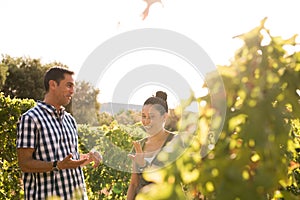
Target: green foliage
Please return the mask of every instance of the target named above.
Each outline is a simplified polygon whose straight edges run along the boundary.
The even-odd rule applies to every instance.
[[[267,199],[277,199],[281,198],[292,199],[299,199],[295,195],[299,195],[299,158],[298,135],[299,125],[294,122],[300,118],[299,94],[300,82],[300,52],[289,54],[284,47],[295,45],[295,37],[285,40],[280,37],[273,37],[264,26],[265,18],[258,27],[238,37],[244,40],[245,45],[236,52],[235,58],[230,65],[217,68],[225,84],[227,108],[223,129],[213,150],[205,157],[201,158],[199,154],[203,140],[214,123],[211,119],[219,110],[211,106],[210,96],[193,100],[197,102],[207,101],[202,108],[198,122],[197,136],[184,155],[171,166],[150,175],[160,179],[149,178],[145,173],[145,177],[156,182],[146,193],[140,194],[138,199],[199,199]],[[217,73],[211,73],[206,78],[206,82],[210,84],[210,88],[218,88],[215,81]],[[291,160],[295,163],[294,168],[290,167]],[[162,187],[164,192],[163,198],[161,193]],[[221,95],[219,100],[223,101]]]
[[[104,125],[108,125],[112,123],[114,120],[112,115],[106,112],[101,112],[99,115],[99,124],[100,126]]]
[[[22,113],[35,105],[35,101],[26,99],[22,100],[8,97],[5,97],[3,93],[0,93],[0,169],[1,167],[0,176],[0,199],[16,199],[14,200],[22,199],[23,193],[22,185],[21,180],[21,172],[18,166],[17,160],[16,149],[16,125],[18,120]]]
[[[128,158],[127,154],[131,151],[132,145],[132,141],[139,139],[145,136],[139,123],[127,126],[119,124],[115,121],[108,126],[104,125],[100,127],[91,127],[84,125],[79,125],[79,147],[81,153],[87,153],[92,149],[97,150],[103,154],[104,162],[96,170],[90,165],[84,168],[84,172],[87,186],[89,199],[125,199],[130,178],[131,162]],[[0,165],[1,169],[0,174],[0,199],[22,199],[23,195],[23,188],[21,178],[21,172],[18,166],[16,151],[16,128],[17,122],[21,114],[35,105],[35,100],[21,99],[7,97],[0,93]],[[122,150],[118,152],[118,148]]]
[[[287,191],[291,192],[291,193],[296,195],[300,195],[300,120],[298,119],[296,120],[292,120],[292,129],[290,134],[291,140],[289,140],[287,147],[286,155],[290,163],[288,174],[289,182],[286,186]]]
[[[142,138],[144,134],[140,128],[140,124],[136,124],[128,126],[121,126],[115,121],[108,126],[104,125],[100,127],[89,127],[85,125],[79,127],[80,137],[80,148],[81,152],[86,153],[91,149],[99,151],[103,156],[103,162],[97,169],[93,169],[90,165],[84,168],[84,172],[87,184],[90,199],[108,199],[126,199],[126,195],[131,175],[130,172],[132,165],[130,159],[128,158],[128,154],[131,150],[132,146],[132,141]]]

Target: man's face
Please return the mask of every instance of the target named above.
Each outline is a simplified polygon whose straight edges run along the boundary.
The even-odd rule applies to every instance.
[[[66,77],[62,80],[61,80],[59,84],[55,83],[56,85],[55,90],[55,94],[57,98],[57,104],[60,105],[65,106],[69,104],[75,91],[75,82],[73,76],[69,74],[65,74],[64,77]]]

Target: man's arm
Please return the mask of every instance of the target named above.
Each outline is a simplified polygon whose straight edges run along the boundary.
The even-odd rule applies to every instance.
[[[31,173],[35,173],[48,172],[53,170],[53,162],[50,162],[38,160],[33,159],[32,154],[33,156],[34,149],[32,148],[18,148],[17,151],[19,167],[21,168],[21,171]],[[83,164],[88,159],[76,160],[72,160],[72,154],[70,154],[62,160],[57,162],[57,165],[59,169],[67,169],[76,168]]]
[[[26,172],[45,172],[52,171],[52,162],[47,162],[33,159],[32,157],[34,150],[33,148],[18,148],[17,151],[19,167],[21,168],[21,171]]]

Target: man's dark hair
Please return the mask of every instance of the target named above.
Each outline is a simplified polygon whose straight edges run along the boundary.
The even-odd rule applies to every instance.
[[[46,73],[44,77],[44,86],[47,93],[49,90],[49,81],[52,80],[54,80],[59,86],[60,81],[64,79],[66,77],[63,75],[67,74],[74,75],[74,72],[66,68],[60,67],[51,67]]]

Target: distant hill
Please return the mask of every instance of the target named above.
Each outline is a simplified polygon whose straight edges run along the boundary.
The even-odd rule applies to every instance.
[[[118,103],[114,103],[110,102],[108,103],[102,103],[100,107],[100,112],[105,112],[109,113],[113,115],[114,114],[120,113],[122,111],[128,110],[141,111],[142,107],[142,105],[128,104]]]
[[[138,112],[142,110],[142,105],[131,104],[117,103],[107,102],[109,103],[101,103],[100,110],[100,112],[106,112],[110,114],[117,114],[123,111],[129,110],[138,111]],[[191,112],[198,112],[198,107],[196,103],[194,101],[186,110],[186,111]]]

